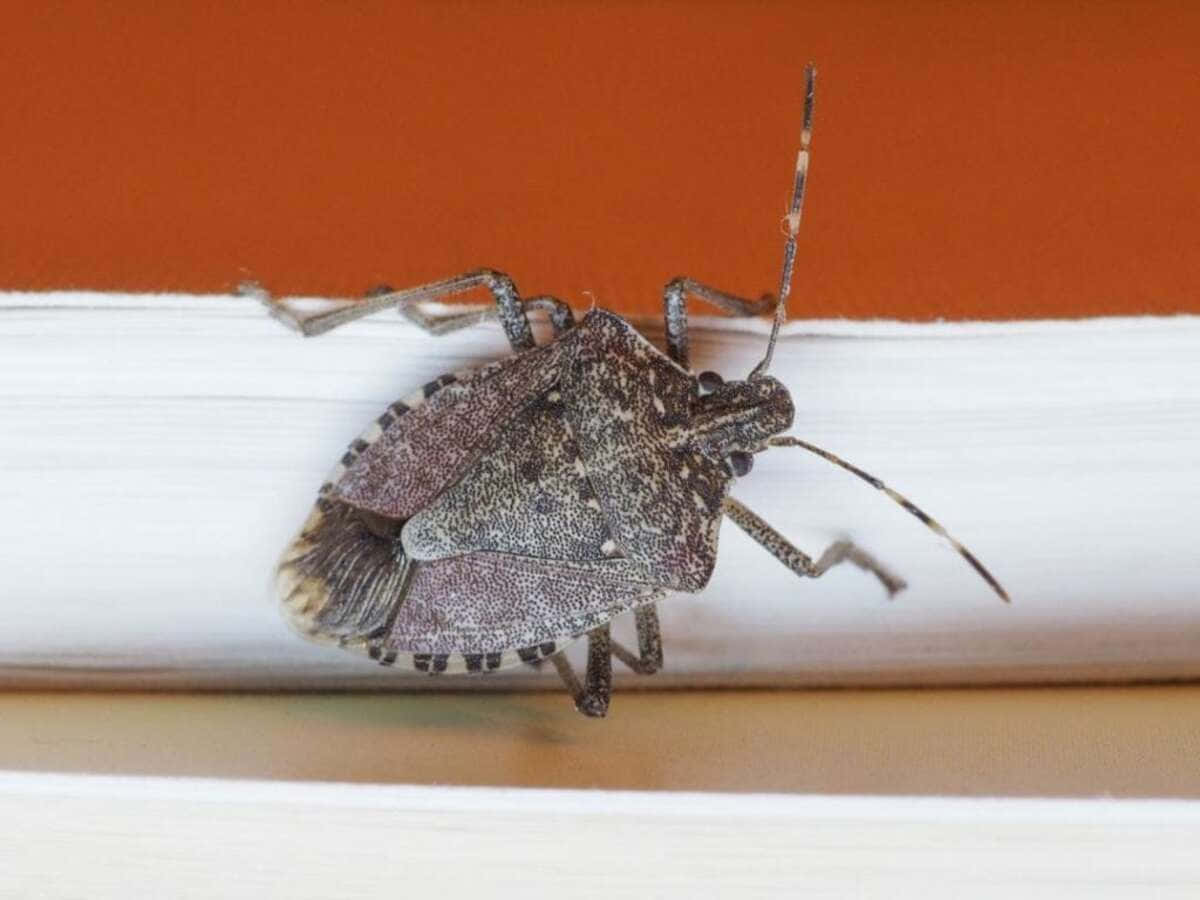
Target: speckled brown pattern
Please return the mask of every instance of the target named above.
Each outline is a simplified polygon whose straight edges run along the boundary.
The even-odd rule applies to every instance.
[[[307,635],[366,653],[385,665],[405,661],[420,671],[486,671],[547,654],[633,608],[658,600],[664,587],[693,591],[705,586],[715,562],[722,501],[733,479],[729,454],[756,451],[792,421],[792,407],[785,390],[771,379],[722,383],[703,395],[696,379],[653,347],[619,316],[596,309],[551,344],[474,370],[442,377],[390,406],[351,446],[332,474],[313,513],[279,567],[280,589],[293,622]]]

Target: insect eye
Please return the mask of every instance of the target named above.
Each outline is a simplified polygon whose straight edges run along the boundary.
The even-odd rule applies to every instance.
[[[724,383],[722,378],[718,373],[711,371],[704,371],[699,374],[698,379],[701,388],[704,392],[709,393],[713,392]]]
[[[753,458],[750,453],[743,451],[734,451],[729,456],[729,462],[735,474],[739,477],[744,476],[751,471],[753,463]]]

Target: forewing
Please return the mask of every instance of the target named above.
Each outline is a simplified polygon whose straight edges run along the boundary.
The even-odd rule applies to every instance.
[[[501,652],[578,636],[605,623],[628,609],[655,600],[659,594],[654,585],[630,580],[631,568],[620,559],[598,563],[572,563],[486,552],[414,564],[406,595],[381,641],[384,651],[469,654]]]
[[[402,402],[395,405],[376,422],[379,432],[365,434],[360,452],[352,458],[333,486],[333,494],[351,505],[391,519],[404,520],[417,513],[454,482],[480,457],[508,420],[553,385],[560,375],[556,361],[561,348],[557,342],[425,387],[429,396],[418,405]]]

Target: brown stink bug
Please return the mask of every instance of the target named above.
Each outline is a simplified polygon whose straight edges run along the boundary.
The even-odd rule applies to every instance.
[[[794,407],[786,387],[767,374],[790,286],[806,176],[815,72],[809,66],[801,143],[790,207],[779,299],[746,300],[683,277],[669,282],[664,293],[667,353],[661,353],[620,316],[595,308],[576,324],[569,306],[550,296],[522,299],[508,276],[487,269],[402,291],[377,289],[362,303],[299,319],[280,303],[268,301],[273,314],[309,336],[391,306],[437,334],[496,316],[515,354],[472,371],[449,373],[390,406],[353,442],[321,489],[314,508],[277,568],[278,590],[289,619],[306,636],[360,652],[386,666],[400,665],[429,673],[482,673],[550,658],[584,714],[603,717],[610,701],[612,656],[644,675],[660,669],[663,657],[655,604],[669,591],[697,592],[706,586],[715,565],[719,525],[726,515],[796,574],[813,578],[847,560],[875,574],[891,594],[905,585],[856,545],[839,540],[814,561],[728,493],[732,482],[750,470],[752,455],[770,447],[797,446],[819,454],[880,488],[943,537],[1007,600],[999,584],[967,550],[917,507],[878,480],[819,448],[781,434],[792,425]],[[690,373],[685,300],[692,295],[736,315],[776,314],[765,357],[745,380],[724,381],[714,373]],[[416,304],[483,287],[493,293],[494,306],[431,317]],[[636,654],[610,638],[610,620],[632,609],[639,639]],[[537,347],[526,314],[531,307],[548,311],[555,339]],[[564,656],[564,647],[587,636],[587,670],[581,682]]]

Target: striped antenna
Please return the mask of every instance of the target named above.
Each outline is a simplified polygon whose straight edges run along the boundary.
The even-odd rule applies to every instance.
[[[754,378],[765,374],[771,362],[780,327],[786,319],[786,302],[790,293],[793,275],[798,231],[800,226],[809,160],[809,146],[811,141],[816,71],[814,64],[810,63],[805,68],[806,81],[805,96],[800,148],[797,157],[790,208],[783,220],[786,237],[779,293],[769,342],[764,358],[752,371],[750,377]]]
[[[767,445],[775,447],[789,446],[805,449],[847,470],[886,494],[893,500],[920,520],[934,532],[949,541],[958,552],[992,588],[1005,603],[1011,602],[1009,596],[996,579],[968,549],[946,531],[944,527],[905,497],[889,487],[879,479],[849,463],[830,452],[791,436],[770,438]]]

